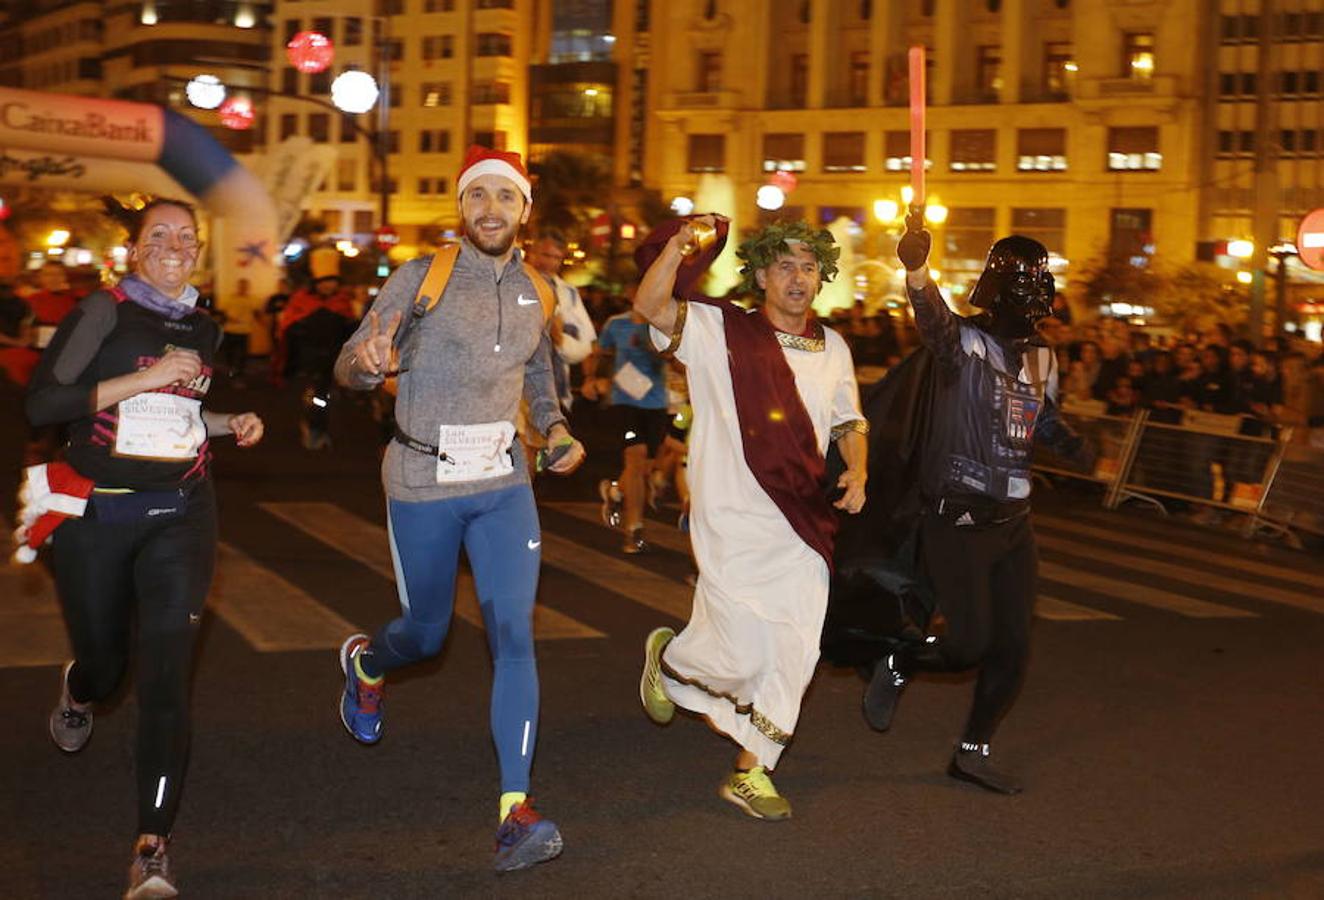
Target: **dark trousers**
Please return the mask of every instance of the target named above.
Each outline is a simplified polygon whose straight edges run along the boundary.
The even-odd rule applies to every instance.
[[[909,647],[898,655],[898,668],[907,675],[915,671],[959,672],[974,668],[979,670],[971,711],[962,740],[974,743],[989,743],[999,721],[1014,702],[1027,666],[1030,627],[1037,581],[1037,550],[1028,514],[1007,522],[985,525],[955,525],[950,515],[945,517],[930,509],[924,513],[921,526],[923,560],[935,591],[937,609],[946,621],[946,633],[934,643]]]
[[[190,679],[193,653],[204,603],[212,580],[217,540],[216,507],[210,482],[194,488],[181,517],[125,523],[98,520],[89,503],[90,516],[69,521],[57,529],[54,536],[54,567],[56,584],[76,662],[68,675],[71,697],[81,703],[101,701],[114,691],[126,670],[136,612],[138,726],[136,756],[140,833],[169,835],[176,814],[187,761],[190,735]]]

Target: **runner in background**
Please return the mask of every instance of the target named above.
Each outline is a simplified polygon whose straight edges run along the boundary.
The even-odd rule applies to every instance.
[[[610,399],[613,426],[622,443],[623,468],[617,480],[603,479],[599,484],[604,523],[611,527],[619,527],[626,535],[621,551],[627,554],[638,554],[648,549],[644,534],[644,512],[654,460],[667,435],[668,422],[667,363],[652,345],[649,336],[649,324],[642,314],[633,310],[608,318],[599,336],[595,356],[599,359],[611,357],[612,378],[599,378],[585,384],[583,392],[587,399],[594,400],[606,393]],[[594,361],[589,368],[600,367],[601,363]]]

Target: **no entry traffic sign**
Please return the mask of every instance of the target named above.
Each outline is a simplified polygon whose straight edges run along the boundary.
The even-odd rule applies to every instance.
[[[1324,271],[1324,208],[1318,208],[1309,213],[1301,220],[1296,241],[1299,259],[1310,269]]]

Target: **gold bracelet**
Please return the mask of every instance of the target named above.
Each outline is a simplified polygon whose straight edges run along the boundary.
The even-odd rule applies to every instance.
[[[660,352],[660,356],[671,357],[677,349],[682,338],[683,330],[687,316],[688,301],[678,298],[676,312],[670,342],[666,348]]]

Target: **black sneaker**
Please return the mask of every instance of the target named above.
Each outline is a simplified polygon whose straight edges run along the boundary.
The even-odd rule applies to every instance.
[[[890,654],[877,662],[863,698],[863,710],[866,721],[876,731],[885,731],[889,728],[901,693],[907,683],[908,679],[894,668],[894,655]]]
[[[631,555],[645,553],[650,549],[650,545],[645,541],[643,534],[643,527],[632,529],[622,548],[623,553]]]
[[[68,675],[74,663],[70,661],[64,665],[61,675],[61,691],[59,701],[49,717],[49,731],[54,742],[63,751],[69,753],[77,752],[85,746],[91,737],[93,723],[92,704],[75,704],[69,693],[68,684]]]
[[[990,744],[975,744],[961,743],[954,753],[947,769],[948,775],[958,780],[973,784],[988,791],[1004,795],[1018,795],[1023,789],[1019,781],[1013,777],[992,767],[989,761]]]

